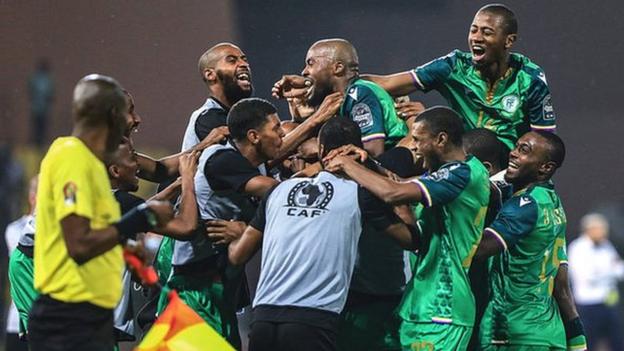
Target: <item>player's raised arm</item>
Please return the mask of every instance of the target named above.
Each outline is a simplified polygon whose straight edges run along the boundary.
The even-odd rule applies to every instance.
[[[360,77],[371,81],[379,85],[391,95],[394,96],[398,96],[407,95],[414,92],[419,88],[414,79],[414,75],[413,71],[406,71],[387,75],[381,75],[365,74]]]

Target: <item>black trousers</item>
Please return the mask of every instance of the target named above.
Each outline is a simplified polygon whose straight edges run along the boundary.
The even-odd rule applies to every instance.
[[[337,350],[336,343],[336,333],[327,329],[308,325],[302,323],[257,321],[253,323],[250,335],[249,346],[249,351],[329,351]]]
[[[29,318],[29,327],[28,342],[31,351],[72,351],[76,350],[105,351],[111,351],[114,347],[113,320],[113,310],[99,307],[89,303],[69,303],[56,300],[43,294],[34,301]]]
[[[17,333],[8,333],[6,334],[5,345],[5,350],[8,351],[28,351],[28,343],[24,340],[20,340],[20,339]]]
[[[589,350],[595,350],[601,340],[607,341],[611,351],[624,350],[624,344],[622,336],[622,325],[617,307],[608,306],[604,304],[597,304],[593,305],[577,305],[579,313],[584,325]]]

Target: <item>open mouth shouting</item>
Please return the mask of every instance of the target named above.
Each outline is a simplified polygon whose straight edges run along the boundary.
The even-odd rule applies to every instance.
[[[477,44],[472,44],[474,45],[471,45],[472,58],[473,62],[478,63],[483,62],[486,52],[485,48],[481,45]]]
[[[250,71],[246,70],[240,70],[235,76],[237,82],[241,87],[246,89],[250,89],[252,84],[251,81],[251,75]]]

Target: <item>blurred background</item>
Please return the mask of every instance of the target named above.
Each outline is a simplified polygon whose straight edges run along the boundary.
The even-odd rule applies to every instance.
[[[114,76],[133,95],[143,122],[134,140],[138,150],[157,156],[178,152],[190,113],[204,102],[207,93],[197,71],[197,60],[206,49],[220,41],[230,41],[239,45],[249,58],[256,96],[267,98],[278,105],[282,119],[289,118],[285,103],[270,99],[270,87],[282,74],[300,73],[307,48],[318,39],[336,37],[349,39],[359,51],[361,73],[390,73],[410,69],[458,48],[467,51],[467,32],[474,14],[486,2],[439,0],[424,1],[372,0],[348,1],[230,1],[224,0],[196,1],[10,1],[0,1],[0,150],[0,229],[21,216],[26,207],[26,180],[36,173],[41,156],[55,137],[68,134],[71,127],[70,104],[73,85],[84,75],[95,72]],[[554,1],[506,1],[519,19],[519,38],[514,51],[524,54],[545,69],[558,121],[558,132],[567,144],[567,160],[555,179],[568,216],[568,241],[579,234],[579,219],[586,213],[596,211],[606,215],[610,224],[611,240],[620,252],[624,247],[624,188],[621,184],[624,156],[619,141],[624,130],[621,113],[624,75],[621,62],[624,46],[621,34],[624,30],[624,2],[613,0],[595,2],[558,0]],[[412,100],[421,100],[427,105],[444,103],[436,93],[412,95]],[[2,292],[6,296],[6,249],[2,240],[1,267]],[[143,186],[144,193],[153,189]]]

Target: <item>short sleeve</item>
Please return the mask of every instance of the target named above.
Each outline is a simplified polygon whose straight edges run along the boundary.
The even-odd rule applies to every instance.
[[[257,176],[261,175],[257,167],[252,166],[247,159],[238,152],[234,150],[225,150],[216,153],[210,157],[207,161],[204,169],[204,173],[209,184],[213,190],[226,190],[233,189],[236,191],[241,192],[249,180]]]
[[[383,109],[377,97],[372,90],[367,87],[359,85],[355,85],[348,90],[346,100],[346,107],[345,114],[359,126],[362,134],[362,141],[365,142],[385,138],[386,134],[384,126]]]
[[[114,194],[115,198],[120,205],[121,213],[122,215],[128,212],[135,207],[145,202],[144,200],[134,195],[124,191],[116,191]]]
[[[250,222],[249,225],[261,232],[264,232],[266,224],[266,213],[267,203],[273,191],[279,184],[276,184],[270,189],[262,200],[261,200],[254,217]]]
[[[383,167],[403,178],[412,177],[416,175],[412,152],[408,149],[404,147],[395,147],[386,151],[377,158]]]
[[[457,52],[453,51],[447,55],[433,60],[410,71],[416,87],[426,92],[434,89],[444,83],[453,70],[456,63],[456,59]]]
[[[538,207],[536,201],[529,195],[524,195],[516,196],[507,201],[503,206],[491,225],[484,230],[494,235],[499,240],[506,250],[514,246],[522,238],[530,233],[534,228],[537,222],[538,212]]]
[[[424,196],[421,202],[426,207],[448,204],[458,197],[470,181],[470,168],[466,163],[457,162],[444,166],[435,172],[428,175],[409,180],[418,185]]]
[[[227,113],[224,109],[213,108],[205,111],[200,114],[196,120],[195,125],[195,133],[197,137],[200,141],[204,139],[214,128],[216,128],[227,125]]]
[[[559,238],[557,238],[556,244],[557,253],[556,251],[558,261],[562,264],[567,264],[568,262],[567,249],[567,242],[565,238],[565,235],[563,235]]]
[[[91,170],[88,163],[83,160],[76,160],[72,158],[65,158],[59,157],[55,165],[55,169],[53,183],[53,194],[56,214],[58,219],[62,219],[72,214],[91,219],[94,217],[94,188],[92,181]]]
[[[527,114],[528,120],[532,129],[554,131],[556,128],[556,120],[550,92],[543,72],[539,71],[539,72],[529,88],[527,100]]]
[[[390,206],[375,196],[369,191],[362,187],[358,187],[358,201],[360,208],[363,221],[365,221],[367,225],[372,225],[376,230],[383,231],[391,225],[402,221],[394,212],[391,206]]]

